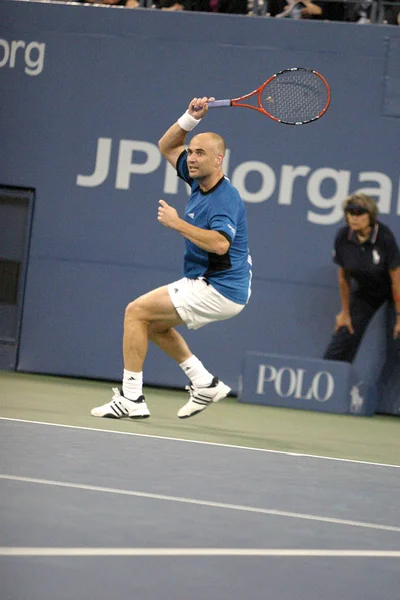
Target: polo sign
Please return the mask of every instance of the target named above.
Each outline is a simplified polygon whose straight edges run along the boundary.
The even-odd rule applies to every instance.
[[[240,402],[328,412],[358,415],[372,415],[375,410],[376,394],[373,387],[360,379],[351,364],[342,362],[290,356],[266,354],[254,352],[246,352],[240,393],[238,398]]]
[[[331,373],[327,371],[320,371],[312,374],[312,379],[309,372],[302,368],[295,369],[288,366],[283,366],[279,368],[271,364],[259,364],[258,368],[257,391],[258,394],[263,394],[266,384],[273,383],[275,392],[282,398],[292,397],[298,399],[311,400],[315,400],[319,402],[325,402],[331,398],[334,392],[335,386],[335,382]]]

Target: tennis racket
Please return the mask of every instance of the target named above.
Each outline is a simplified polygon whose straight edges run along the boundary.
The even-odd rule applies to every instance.
[[[208,108],[219,108],[232,106],[254,109],[280,123],[291,125],[302,125],[315,121],[325,114],[329,106],[331,97],[330,88],[325,78],[316,71],[305,68],[289,68],[276,73],[255,90],[248,94],[234,99],[215,100],[208,103]],[[254,96],[257,104],[251,104],[244,102]]]

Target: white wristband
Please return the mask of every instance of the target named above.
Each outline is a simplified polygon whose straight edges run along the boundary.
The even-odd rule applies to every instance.
[[[185,131],[190,131],[196,127],[202,119],[197,119],[190,115],[188,111],[186,111],[177,121],[178,125]]]

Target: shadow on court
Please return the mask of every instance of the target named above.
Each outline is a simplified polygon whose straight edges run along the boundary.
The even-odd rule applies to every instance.
[[[46,376],[4,372],[0,373],[0,417],[120,431],[282,451],[381,463],[400,465],[400,418],[387,416],[361,417],[327,414],[280,408],[239,404],[234,397],[213,405],[201,414],[186,420],[179,420],[175,414],[188,398],[186,392],[151,388],[145,389],[146,399],[151,412],[151,418],[143,421],[99,419],[90,416],[90,409],[111,399],[111,383]]]

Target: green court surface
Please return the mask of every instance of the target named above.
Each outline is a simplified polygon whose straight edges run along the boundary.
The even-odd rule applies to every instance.
[[[234,398],[229,398],[212,406],[202,413],[190,419],[179,420],[175,414],[187,399],[187,392],[154,388],[145,388],[146,401],[151,411],[151,418],[142,421],[103,419],[95,418],[90,415],[91,408],[109,401],[112,395],[111,388],[115,383],[0,371],[0,418],[25,420],[159,436],[289,452],[389,464],[400,465],[400,418],[388,416],[360,417],[330,414],[263,406],[241,404]]]

